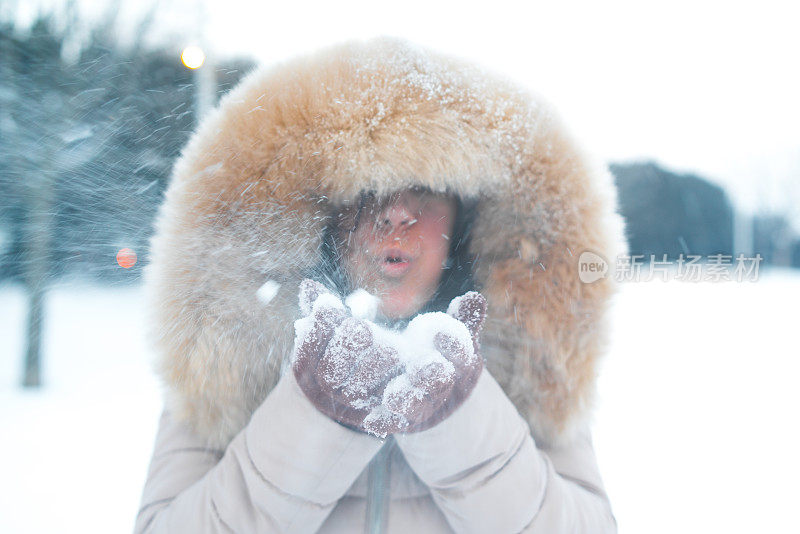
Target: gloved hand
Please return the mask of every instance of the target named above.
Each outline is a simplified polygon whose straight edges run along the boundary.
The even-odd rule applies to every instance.
[[[305,279],[300,285],[300,307],[304,317],[295,323],[296,332],[293,371],[301,389],[320,412],[350,427],[383,437],[390,433],[423,431],[442,421],[464,402],[474,387],[483,368],[483,360],[479,353],[479,337],[486,313],[486,300],[478,292],[470,292],[451,301],[447,314],[438,312],[422,314],[413,319],[402,333],[388,331],[370,322],[352,317],[340,300],[321,284]]]
[[[375,326],[351,316],[339,299],[320,283],[308,279],[301,281],[299,298],[301,311],[305,317],[295,323],[296,332],[294,360],[292,368],[300,388],[320,412],[348,426],[365,431],[362,423],[367,415],[381,403],[385,385],[402,371],[397,352],[393,347],[377,342],[373,332]]]
[[[385,387],[382,404],[375,408],[363,423],[367,430],[379,435],[401,432],[406,433],[422,431],[434,426],[448,417],[466,400],[477,382],[483,367],[483,360],[479,352],[480,345],[479,336],[485,320],[487,306],[485,298],[478,292],[470,292],[456,298],[449,305],[447,314],[431,313],[420,315],[411,321],[403,335],[413,344],[411,350],[420,350],[427,336],[437,352],[445,358],[416,364],[407,362],[404,374],[396,377]],[[453,319],[457,320],[461,325],[453,324]]]

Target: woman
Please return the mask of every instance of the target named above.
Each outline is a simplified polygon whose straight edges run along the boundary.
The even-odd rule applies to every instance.
[[[167,395],[135,532],[380,532],[613,532],[616,526],[596,465],[587,422],[597,364],[606,340],[606,309],[614,290],[610,278],[583,285],[578,278],[578,256],[587,249],[610,258],[623,250],[621,220],[615,213],[615,193],[607,172],[590,167],[544,105],[517,88],[470,65],[387,38],[350,44],[249,75],[202,125],[178,162],[158,220],[146,279],[152,311],[152,332]],[[390,358],[363,367],[381,371],[364,398],[376,401],[359,413],[329,408],[354,405],[319,370],[331,357],[330,344],[353,347],[358,320],[332,299],[326,300],[343,314],[327,325],[321,322],[320,291],[348,292],[361,287],[379,297],[378,321],[408,336],[416,315],[448,310],[438,321],[462,323],[472,338],[476,365],[460,365],[455,352],[436,345],[451,372],[445,390],[426,388],[421,403],[404,412],[386,392],[387,382],[411,372]],[[474,324],[451,299],[475,288],[486,298],[485,319]],[[391,342],[372,343],[368,338],[362,354],[403,352]],[[292,327],[303,316],[324,334],[310,344],[309,331]],[[368,425],[372,410],[390,410],[381,427]]]

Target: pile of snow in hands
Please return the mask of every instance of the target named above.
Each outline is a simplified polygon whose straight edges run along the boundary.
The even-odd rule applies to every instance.
[[[449,335],[464,347],[468,363],[476,360],[471,335],[465,324],[446,313],[434,312],[421,314],[412,319],[404,330],[392,330],[374,322],[379,299],[360,288],[345,299],[347,308],[339,298],[330,293],[323,293],[317,297],[312,306],[302,310],[306,315],[295,322],[295,348],[299,345],[312,329],[315,313],[322,308],[334,308],[348,312],[353,317],[360,319],[370,330],[374,345],[393,348],[398,353],[400,373],[389,381],[384,390],[382,398],[373,398],[369,400],[357,399],[350,403],[355,409],[373,408],[363,423],[368,430],[384,428],[386,423],[400,416],[389,408],[388,399],[393,398],[396,404],[397,398],[422,399],[428,390],[413,383],[413,377],[417,376],[418,371],[428,366],[428,371],[435,370],[434,374],[426,373],[426,379],[445,383],[454,379],[455,371],[453,363],[444,357],[434,346],[434,338],[439,332]],[[328,356],[331,350],[340,351],[342,361],[353,356],[344,352],[348,350],[348,343],[336,343],[336,332],[328,346]],[[372,383],[359,383],[351,376],[346,388],[365,393],[372,387]],[[332,383],[341,383],[341,377],[336,376],[324,377]],[[349,364],[341,367],[332,367],[331,373],[342,373],[342,367],[349,369]],[[455,300],[450,307],[459,304]],[[377,436],[382,433],[376,430]]]

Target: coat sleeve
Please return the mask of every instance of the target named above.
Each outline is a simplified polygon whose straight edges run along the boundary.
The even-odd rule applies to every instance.
[[[350,430],[318,412],[300,390],[292,373],[287,373],[255,412],[247,426],[235,437],[224,451],[211,450],[184,424],[177,421],[166,410],[162,415],[135,529],[136,534],[187,532],[198,533],[261,532],[315,532],[339,500],[383,444],[377,438]]]
[[[426,431],[395,436],[398,444],[411,468],[430,488],[434,500],[456,532],[595,533],[616,533],[616,522],[602,484],[588,430],[582,430],[572,442],[557,448],[543,451],[537,448],[526,423],[489,372],[484,370],[470,397],[448,419]]]

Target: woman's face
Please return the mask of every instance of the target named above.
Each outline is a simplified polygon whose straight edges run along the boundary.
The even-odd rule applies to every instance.
[[[343,265],[353,287],[365,289],[380,299],[380,313],[389,320],[411,317],[433,296],[447,260],[456,208],[456,200],[446,195],[414,190],[407,190],[385,199],[368,198],[354,229],[341,236],[344,244]]]

